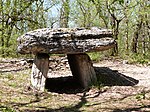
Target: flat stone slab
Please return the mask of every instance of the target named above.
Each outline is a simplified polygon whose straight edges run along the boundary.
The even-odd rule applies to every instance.
[[[106,50],[110,48],[114,47],[115,43],[116,43],[114,39],[112,37],[112,31],[107,29],[102,29],[95,27],[93,27],[88,29],[84,28],[67,28],[49,29],[50,28],[39,29],[32,31],[28,32],[21,36],[17,38],[18,44],[17,50],[19,53],[26,54],[31,53],[35,54],[39,53],[66,54],[76,54],[80,53],[93,52]]]

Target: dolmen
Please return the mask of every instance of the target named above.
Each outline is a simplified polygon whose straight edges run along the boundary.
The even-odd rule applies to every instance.
[[[114,47],[116,42],[115,41],[112,36],[113,36],[112,31],[108,29],[103,29],[95,27],[91,27],[93,28],[63,28],[51,29],[49,28],[39,29],[25,33],[17,39],[18,42],[17,51],[22,54],[29,54],[31,53],[35,55],[35,58],[32,66],[31,81],[32,86],[37,90],[42,91],[44,91],[45,85],[45,83],[47,76],[49,68],[49,55],[52,54],[66,54],[67,56],[70,67],[72,73],[74,78],[79,82],[82,87],[87,88],[92,84],[96,82],[97,81],[96,74],[94,70],[92,62],[90,58],[86,53],[91,52],[95,52],[107,50]]]

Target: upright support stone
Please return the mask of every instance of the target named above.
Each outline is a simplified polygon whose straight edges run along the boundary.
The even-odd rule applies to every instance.
[[[75,79],[80,82],[81,86],[83,86],[85,88],[89,87],[91,84],[96,82],[97,80],[95,71],[93,67],[92,61],[91,61],[89,56],[86,54],[68,54],[67,57],[68,55],[68,60],[70,67],[70,68]]]
[[[40,91],[44,91],[45,85],[45,81],[47,77],[47,75],[49,68],[49,55],[47,54],[36,54],[32,68],[31,79],[31,83],[35,89]]]

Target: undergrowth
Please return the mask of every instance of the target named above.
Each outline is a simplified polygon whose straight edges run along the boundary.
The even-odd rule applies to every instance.
[[[11,108],[6,106],[1,106],[0,104],[0,112],[17,112],[15,110]]]
[[[128,54],[120,55],[120,58],[128,61],[129,64],[133,64],[137,63],[142,64],[150,64],[150,58],[149,54],[141,54],[135,53],[132,53]]]
[[[150,65],[150,54],[140,54],[136,53],[124,54],[122,53],[121,55],[121,53],[116,56],[112,56],[110,55],[110,51],[104,51],[106,52],[102,52],[88,53],[89,57],[90,55],[91,60],[95,62],[100,62],[98,61],[102,60],[110,58],[108,59],[113,59],[128,60],[126,61],[130,64],[137,64],[135,63],[142,64],[146,64]]]

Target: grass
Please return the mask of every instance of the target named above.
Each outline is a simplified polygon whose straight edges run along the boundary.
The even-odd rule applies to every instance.
[[[72,105],[72,104],[77,101],[71,100],[68,103],[68,99],[66,102],[66,98],[58,94],[53,94],[46,92],[42,93],[36,92],[29,88],[30,82],[30,78],[29,73],[30,75],[31,70],[25,70],[23,71],[11,73],[1,73],[0,78],[0,84],[1,82],[0,91],[0,112],[15,112],[15,110],[17,111],[34,110],[34,109],[37,110],[57,110],[57,108],[66,107],[68,107]]]
[[[122,53],[122,54],[117,57],[124,60],[127,60],[129,64],[145,64],[149,65],[150,63],[150,57],[149,59],[150,55],[150,54],[146,53],[148,54],[131,53],[127,54]]]
[[[0,112],[16,112],[16,111],[10,108],[11,107],[1,106],[0,104]]]
[[[98,61],[102,60],[106,58],[109,58],[110,56],[110,51],[108,50],[109,51],[104,51],[98,52],[88,53],[89,56],[91,60],[95,62],[100,62]]]
[[[150,62],[150,58],[145,55],[139,54],[131,54],[130,58],[131,56],[130,61],[132,63],[137,63],[144,64],[148,64]]]
[[[113,111],[117,109],[121,110],[125,110],[129,109],[136,110],[136,108],[141,106],[141,108],[145,108],[145,106],[150,107],[148,100],[149,101],[150,97],[146,97],[150,95],[149,93],[139,93],[135,95],[131,95],[119,98],[116,97],[117,93],[113,96],[109,98],[109,94],[114,92],[115,91],[110,91],[112,87],[107,87],[99,84],[98,82],[95,87],[93,85],[89,91],[83,91],[71,93],[60,93],[48,91],[42,92],[44,93],[34,91],[30,86],[30,75],[31,71],[32,70],[28,69],[16,72],[4,72],[0,74],[0,82],[1,86],[0,87],[0,112],[25,112],[23,111],[30,112],[36,112],[36,110],[40,110],[38,112],[46,111],[49,112],[81,112],[79,111],[88,112],[98,112],[96,111],[103,112],[109,112]],[[144,101],[146,100],[147,102]]]

